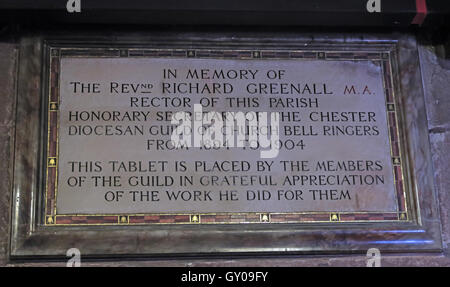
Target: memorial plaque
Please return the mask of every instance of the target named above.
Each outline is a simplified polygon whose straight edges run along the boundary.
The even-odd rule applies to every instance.
[[[323,254],[366,253],[369,248],[377,248],[383,252],[439,251],[441,247],[439,218],[433,188],[426,116],[415,38],[362,37],[343,42],[339,35],[312,40],[304,35],[285,38],[275,35],[200,35],[157,35],[104,37],[100,42],[88,35],[24,39],[20,51],[15,147],[11,241],[11,258],[65,258],[68,248],[78,248],[84,258],[100,258],[246,255]]]
[[[56,48],[50,50],[50,86],[48,98],[48,133],[46,175],[45,225],[79,225],[102,224],[109,225],[259,223],[348,222],[380,222],[408,220],[396,101],[394,94],[390,52],[303,50],[138,49]],[[219,140],[217,146],[205,145],[207,132],[218,126],[224,134],[215,133],[210,139]],[[184,145],[176,147],[173,141],[174,134],[185,140]],[[230,116],[243,115],[246,120],[240,124]],[[220,117],[208,121],[207,114]],[[239,130],[244,136],[239,146]],[[255,134],[256,145],[249,140]],[[183,118],[173,117],[183,112]]]

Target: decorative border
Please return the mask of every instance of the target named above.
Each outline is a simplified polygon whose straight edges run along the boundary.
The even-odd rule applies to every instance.
[[[389,222],[406,221],[410,219],[405,188],[405,165],[402,155],[399,132],[398,106],[394,91],[394,80],[392,68],[393,51],[373,52],[356,51],[286,50],[254,50],[182,49],[104,48],[68,48],[50,47],[50,68],[47,123],[48,137],[45,169],[46,173],[45,196],[45,215],[44,226],[98,225],[136,225],[159,224],[228,224],[251,223],[277,223],[340,222]],[[181,214],[167,213],[137,214],[118,214],[60,215],[56,214],[56,208],[58,169],[59,91],[60,61],[61,57],[127,57],[210,58],[233,59],[309,59],[332,60],[357,60],[380,61],[383,73],[383,85],[385,92],[388,129],[393,167],[394,181],[398,205],[398,212],[319,212],[277,213],[252,212],[244,213],[209,213]]]

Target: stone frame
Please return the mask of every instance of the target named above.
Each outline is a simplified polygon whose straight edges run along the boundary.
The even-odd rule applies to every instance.
[[[263,34],[259,36],[199,34],[181,35],[161,35],[154,33],[137,37],[121,35],[102,38],[99,42],[93,35],[73,35],[69,37],[47,35],[22,38],[20,49],[14,168],[12,233],[10,254],[12,259],[29,259],[63,258],[68,248],[77,247],[84,258],[127,257],[236,256],[279,255],[314,253],[364,253],[370,248],[379,248],[382,252],[437,252],[441,251],[440,227],[434,191],[425,109],[416,40],[411,36],[388,35],[355,37],[344,41],[342,35],[318,35],[314,38],[295,34],[284,36]],[[310,49],[337,48],[342,51],[356,51],[362,47],[375,53],[388,52],[391,58],[394,80],[393,92],[398,96],[397,112],[401,128],[400,141],[405,152],[401,159],[407,181],[409,210],[405,219],[385,222],[360,223],[332,222],[331,214],[325,222],[273,224],[244,224],[210,225],[206,224],[162,225],[64,226],[50,226],[44,214],[45,167],[48,159],[46,152],[48,103],[47,98],[50,86],[48,61],[51,46],[66,47],[115,47],[118,51],[124,47],[169,48],[180,47],[189,50],[212,48],[246,49],[250,50],[293,49],[306,46]]]

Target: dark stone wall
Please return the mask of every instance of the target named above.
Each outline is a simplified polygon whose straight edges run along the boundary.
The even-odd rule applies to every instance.
[[[450,60],[439,56],[444,49],[439,46],[420,46],[419,51],[423,84],[426,104],[434,173],[434,182],[439,202],[444,252],[439,254],[418,254],[382,255],[381,266],[450,266],[450,165]],[[10,226],[10,218],[13,169],[12,160],[14,156],[14,130],[16,81],[18,54],[18,46],[13,43],[0,43],[0,266],[9,265],[35,265],[64,266],[65,262],[55,263],[14,263],[8,262],[8,253]],[[170,260],[123,262],[81,263],[85,266],[89,265],[124,266],[366,266],[366,260],[364,255],[352,256],[300,256],[285,258],[232,259]]]
[[[17,45],[8,43],[0,43],[0,266],[6,263],[7,254],[9,243],[10,218],[12,186],[12,161],[14,153],[14,118],[15,96],[15,84],[17,68]]]
[[[420,52],[421,69],[423,81],[427,111],[428,124],[432,154],[434,173],[435,186],[439,201],[442,232],[442,238],[446,256],[450,256],[449,252],[450,242],[450,140],[450,59],[445,59],[441,56],[444,50],[443,46],[435,47],[421,47]]]

